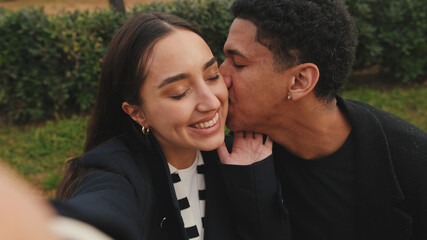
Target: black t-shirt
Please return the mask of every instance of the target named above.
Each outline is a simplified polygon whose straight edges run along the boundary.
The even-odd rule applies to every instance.
[[[284,202],[289,212],[292,232],[293,240],[348,240],[355,239],[355,225],[354,176],[354,164],[355,148],[352,134],[351,133],[341,148],[329,156],[323,158],[312,160],[306,160],[293,155],[276,143],[273,152],[276,165],[276,171],[282,187]]]

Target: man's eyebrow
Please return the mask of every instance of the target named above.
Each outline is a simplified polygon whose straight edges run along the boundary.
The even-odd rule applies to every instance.
[[[189,75],[184,73],[169,77],[163,80],[161,84],[157,87],[160,88],[161,88],[167,85],[172,83],[189,77]],[[203,70],[205,70],[211,66],[218,61],[216,59],[214,56],[213,58],[209,60],[209,61],[204,64]]]
[[[162,81],[162,82],[158,87],[158,89],[163,87],[167,85],[185,78],[189,77],[188,74],[177,74],[179,75],[172,76],[167,78]]]
[[[227,53],[231,55],[235,55],[240,56],[244,58],[246,58],[239,50],[233,49],[230,49],[226,50]]]

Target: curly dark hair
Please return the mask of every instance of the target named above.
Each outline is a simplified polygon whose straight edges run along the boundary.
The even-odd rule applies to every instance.
[[[356,50],[358,33],[353,20],[342,1],[338,0],[235,0],[231,8],[234,17],[249,20],[257,27],[257,41],[266,46],[273,52],[276,71],[282,71],[291,66],[304,63],[313,63],[319,68],[320,78],[314,90],[317,97],[328,101],[334,99],[339,88],[345,83],[351,70]]]

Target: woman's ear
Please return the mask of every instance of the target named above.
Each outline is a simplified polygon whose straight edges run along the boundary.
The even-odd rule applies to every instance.
[[[304,97],[308,95],[312,92],[318,81],[319,77],[319,72],[318,68],[315,64],[311,63],[306,63],[295,66],[293,70],[294,75],[293,84],[290,85],[288,91],[288,99],[291,99],[295,101]]]
[[[128,102],[123,102],[122,104],[122,108],[125,113],[127,114],[136,122],[141,126],[148,127],[143,113],[139,106],[127,103]]]

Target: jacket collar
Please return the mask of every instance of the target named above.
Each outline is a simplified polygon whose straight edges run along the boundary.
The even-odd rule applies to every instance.
[[[407,239],[412,225],[410,217],[397,208],[395,205],[405,199],[397,178],[394,168],[387,138],[381,123],[377,117],[378,111],[367,105],[357,102],[349,100],[344,100],[340,97],[337,97],[337,103],[340,109],[346,113],[351,123],[353,133],[355,138],[357,153],[355,161],[355,174],[356,230],[359,234],[359,239]]]
[[[139,153],[146,156],[140,156],[146,159],[149,172],[153,179],[154,190],[158,196],[158,203],[163,209],[163,216],[167,219],[164,221],[159,218],[159,224],[162,220],[162,226],[167,233],[170,239],[174,239],[181,240],[188,239],[187,234],[186,234],[183,221],[180,215],[180,211],[169,168],[165,157],[158,142],[151,133],[150,135],[142,137],[143,149],[140,149]],[[135,142],[141,142],[140,140]]]
[[[230,205],[226,196],[225,185],[220,173],[219,164],[219,159],[216,150],[206,152],[202,152],[206,171],[205,175],[206,191],[206,201],[204,239],[207,240],[215,240],[219,239],[224,240],[233,240],[238,238],[235,234],[233,226],[233,220],[230,216],[230,209],[226,206]]]
[[[206,198],[204,232],[204,240],[210,240],[221,239],[226,240],[236,239],[233,235],[232,220],[229,215],[229,209],[225,207],[229,204],[226,200],[225,193],[225,186],[220,175],[219,166],[219,158],[215,150],[208,152],[201,152],[204,160],[205,172]],[[152,177],[155,190],[159,197],[160,205],[164,207],[164,213],[169,219],[166,223],[167,231],[170,239],[188,239],[180,213],[178,202],[167,162],[158,142],[151,134],[143,139],[144,145],[144,151],[139,150],[143,154],[150,154],[144,159],[147,159],[149,170]]]

